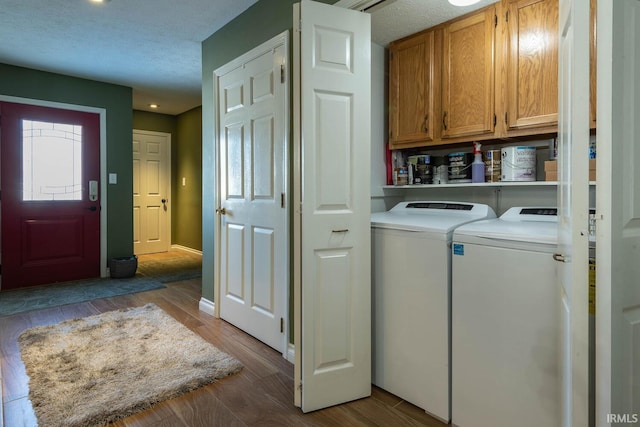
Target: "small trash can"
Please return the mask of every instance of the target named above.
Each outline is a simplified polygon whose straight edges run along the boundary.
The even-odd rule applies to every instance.
[[[137,268],[138,261],[136,254],[129,257],[112,258],[110,262],[110,278],[128,278],[134,276],[136,272]]]

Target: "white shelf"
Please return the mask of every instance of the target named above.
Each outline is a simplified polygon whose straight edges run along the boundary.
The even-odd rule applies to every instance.
[[[467,188],[490,187],[556,187],[559,183],[556,181],[536,181],[508,182],[503,182],[468,183],[433,184],[407,185],[397,186],[399,185],[387,185],[381,187],[384,189],[422,189],[445,188]],[[591,186],[595,185],[595,181],[588,182]]]
[[[473,183],[459,183],[437,184],[428,184],[404,185],[400,186],[396,185],[387,185],[381,187],[384,189],[420,189],[443,188],[462,188],[485,187],[514,187],[537,186],[557,186],[557,181],[532,181],[528,182],[495,182]]]

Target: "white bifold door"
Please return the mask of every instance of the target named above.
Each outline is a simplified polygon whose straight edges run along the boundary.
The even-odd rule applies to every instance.
[[[294,277],[296,368],[296,404],[306,412],[368,396],[371,392],[370,154],[370,16],[363,13],[304,0],[294,6],[294,137]]]
[[[596,362],[597,367],[596,426],[628,426],[640,424],[640,114],[640,0],[599,0],[597,10],[598,39],[597,120],[597,233]]]
[[[554,255],[558,268],[558,294],[561,310],[561,341],[562,427],[580,427],[589,425],[588,386],[589,382],[588,359],[589,322],[588,311],[588,273],[589,243],[588,239],[589,193],[588,168],[589,114],[589,2],[581,0],[559,0],[559,143],[558,212],[559,242],[558,253]]]

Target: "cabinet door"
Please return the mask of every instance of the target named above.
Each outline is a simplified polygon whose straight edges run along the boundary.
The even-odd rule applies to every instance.
[[[494,132],[495,109],[494,94],[494,50],[496,14],[493,6],[445,26],[443,36],[442,121],[442,138],[485,134]]]
[[[508,30],[507,73],[506,121],[508,130],[543,126],[556,125],[558,118],[558,0],[520,0],[510,4],[507,19]]]
[[[434,63],[434,31],[421,33],[409,39],[392,43],[389,50],[389,138],[392,148],[403,148],[396,145],[417,142],[429,142],[434,140],[434,102],[433,85]]]

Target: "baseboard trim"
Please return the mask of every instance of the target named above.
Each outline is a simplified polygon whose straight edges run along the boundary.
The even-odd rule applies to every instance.
[[[286,356],[286,360],[287,360],[291,363],[295,363],[295,345],[291,343],[289,343],[287,349]]]
[[[183,251],[202,256],[202,251],[200,250],[195,249],[180,245],[171,245],[171,249],[174,250],[179,250]]]
[[[204,298],[202,296],[199,302],[199,310],[203,312],[212,316],[215,316],[215,304],[214,302]]]

